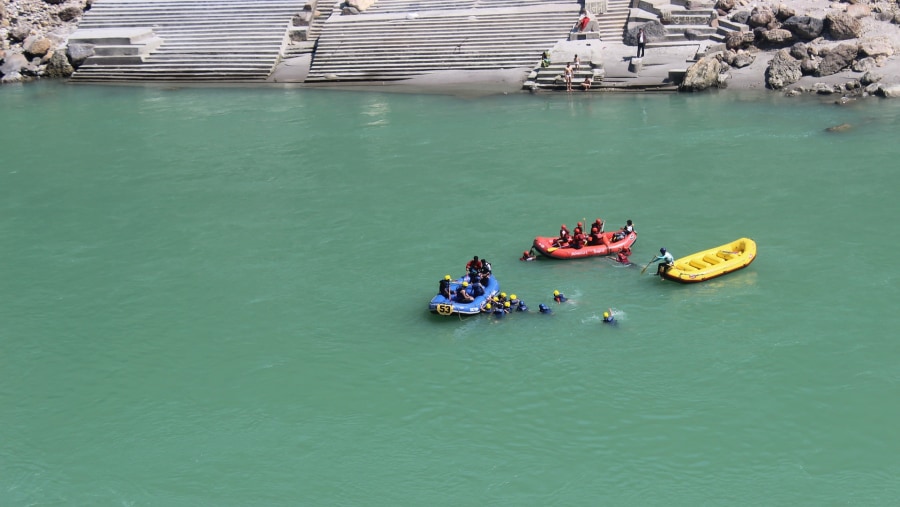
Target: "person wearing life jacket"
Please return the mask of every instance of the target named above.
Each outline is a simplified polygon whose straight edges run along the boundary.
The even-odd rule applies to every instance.
[[[561,248],[568,246],[571,239],[571,236],[568,229],[565,224],[562,224],[559,233],[559,237],[553,241],[553,246]]]
[[[660,248],[660,255],[656,256],[650,263],[659,262],[657,273],[658,275],[662,275],[664,273],[674,265],[674,256],[664,248]]]
[[[554,290],[553,295],[554,301],[558,303],[566,302],[567,300],[566,296],[558,291],[559,290]]]
[[[450,300],[450,291],[451,277],[449,274],[439,281],[439,294]]]
[[[464,281],[457,289],[456,294],[456,301],[463,303],[471,303],[475,299],[469,294],[467,290],[469,283]]]
[[[517,306],[516,311],[519,312],[527,312],[528,308],[524,301],[520,299]]]
[[[523,251],[523,255],[522,256],[519,260],[528,262],[537,259],[532,246],[532,248],[530,251]]]
[[[485,259],[481,260],[482,265],[480,270],[479,271],[480,274],[485,275],[483,274],[490,275],[491,275],[492,271],[492,267],[490,263]]]
[[[598,218],[593,222],[592,226],[596,226],[599,230],[600,233],[604,232],[605,222],[600,218]]]
[[[608,309],[607,311],[603,313],[603,317],[602,322],[608,324],[613,324],[615,321],[613,313],[611,309]]]
[[[601,229],[595,224],[592,224],[591,230],[589,238],[589,245],[598,245],[603,244],[603,237]]]
[[[576,227],[575,232],[572,239],[571,246],[576,249],[580,249],[584,247],[587,243],[587,238],[582,231],[581,227]]]
[[[543,314],[550,314],[552,313],[552,309],[545,305],[546,304],[541,303],[540,305],[539,303],[539,312]]]
[[[631,255],[631,251],[629,247],[625,247],[625,248],[618,252],[616,260],[620,263],[625,264],[630,264],[629,256]]]
[[[623,226],[622,230],[628,234],[629,234],[634,231],[634,228],[632,220],[628,219],[625,226]]]
[[[485,294],[485,290],[484,286],[480,281],[480,279],[476,279],[476,281],[470,283],[471,291],[472,296],[476,298]]]

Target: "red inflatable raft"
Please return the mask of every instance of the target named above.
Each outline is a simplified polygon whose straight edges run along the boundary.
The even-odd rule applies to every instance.
[[[533,247],[542,254],[549,257],[559,259],[569,259],[596,256],[604,256],[618,253],[625,248],[630,248],[635,242],[637,238],[637,232],[626,233],[625,237],[617,241],[613,241],[613,235],[621,231],[603,232],[602,237],[606,240],[606,244],[586,245],[579,249],[571,247],[555,247],[554,242],[558,237],[536,237],[533,243]]]

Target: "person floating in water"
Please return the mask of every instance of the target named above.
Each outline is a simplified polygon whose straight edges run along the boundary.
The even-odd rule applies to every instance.
[[[522,258],[521,256],[520,261],[526,261],[526,262],[535,260],[536,258],[535,252],[533,247],[528,251],[523,251]]]
[[[632,252],[629,247],[626,247],[619,252],[618,252],[617,256],[616,261],[622,264],[629,265],[631,264],[629,258]]]
[[[521,312],[527,312],[528,308],[524,301],[520,299],[517,306],[516,311]]]
[[[539,309],[540,313],[545,314],[551,314],[553,310],[544,304],[542,303],[540,304],[539,305]]]
[[[602,322],[608,324],[614,324],[615,322],[615,318],[613,313],[611,309],[608,309],[607,311],[603,313],[603,317]]]
[[[559,290],[554,290],[553,295],[554,301],[558,303],[566,302],[567,300],[566,296],[558,291]]]

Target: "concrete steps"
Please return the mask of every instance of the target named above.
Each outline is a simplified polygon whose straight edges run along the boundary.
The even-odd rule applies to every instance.
[[[435,0],[430,1],[380,0],[363,13],[351,16],[332,16],[324,23],[306,82],[321,82],[391,80],[403,79],[428,72],[444,70],[483,70],[525,67],[532,68],[539,62],[541,53],[567,37],[578,13],[578,3],[557,3],[534,0]],[[490,8],[479,8],[486,3]]]
[[[164,0],[160,1],[118,0],[94,0],[91,9],[85,12],[78,30],[138,28],[149,29],[160,42],[153,50],[127,60],[113,59],[97,52],[76,70],[71,80],[75,82],[110,82],[139,80],[164,81],[264,81],[271,72],[286,42],[286,34],[291,18],[302,10],[305,0]],[[104,48],[100,53],[116,52]]]

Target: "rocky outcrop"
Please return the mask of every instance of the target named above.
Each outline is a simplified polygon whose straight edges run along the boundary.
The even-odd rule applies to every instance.
[[[92,0],[20,0],[12,1],[4,0],[0,5],[0,69],[0,81],[6,83],[23,81],[43,77],[68,77],[72,72],[72,64],[66,59],[65,40],[77,28],[77,24],[85,10],[89,10]]]
[[[782,24],[782,28],[788,30],[800,39],[810,41],[820,36],[824,29],[824,20],[822,19],[809,16],[794,16],[785,20]]]
[[[832,12],[826,15],[824,24],[830,38],[834,40],[844,40],[856,38],[860,36],[862,30],[862,26],[859,20],[850,15],[845,12]]]
[[[721,85],[719,76],[723,69],[721,62],[716,57],[707,56],[702,58],[692,65],[686,71],[685,76],[679,87],[679,91],[688,91],[692,92],[704,90]]]
[[[824,49],[819,54],[821,60],[815,72],[815,76],[826,76],[835,74],[849,67],[856,58],[858,52],[858,48],[856,44],[840,44],[840,45]]]
[[[783,88],[798,81],[802,76],[800,65],[800,61],[791,56],[787,50],[783,49],[777,52],[774,58],[770,61],[766,71],[766,83],[768,87],[778,90]]]

